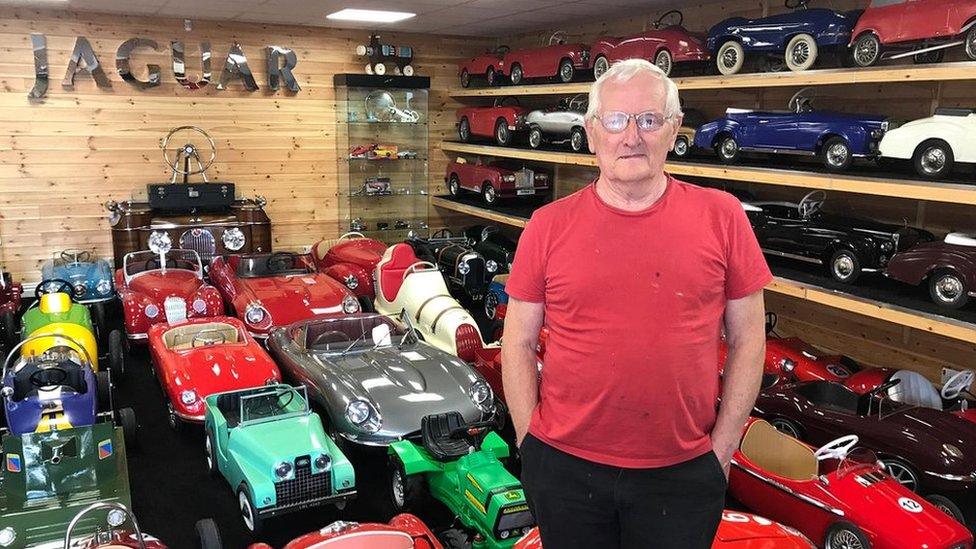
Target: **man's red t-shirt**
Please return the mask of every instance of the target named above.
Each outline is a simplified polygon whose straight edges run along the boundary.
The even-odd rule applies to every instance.
[[[669,176],[666,191],[656,203],[641,212],[627,212],[604,203],[592,184],[535,212],[520,238],[506,290],[515,299],[543,304],[549,334],[540,385],[539,402],[532,415],[529,432],[549,445],[586,460],[625,468],[646,468],[668,466],[701,456],[711,448],[710,434],[716,418],[720,383],[717,360],[725,303],[760,291],[772,277],[740,202],[731,194],[682,182]]]

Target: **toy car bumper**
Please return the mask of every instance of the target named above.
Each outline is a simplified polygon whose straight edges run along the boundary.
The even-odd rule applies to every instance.
[[[497,192],[499,197],[507,198],[525,196],[537,196],[543,194],[549,190],[549,184],[545,185],[538,185],[532,188],[522,188],[508,187],[500,189]]]
[[[148,334],[144,332],[140,333],[125,333],[128,339],[133,342],[146,343],[148,338]]]
[[[923,472],[927,479],[921,484],[925,484],[928,490],[937,491],[971,491],[976,489],[976,471],[966,475],[961,475],[945,473],[938,473],[927,470]]]
[[[306,501],[284,505],[259,509],[257,511],[259,517],[264,518],[278,516],[314,507],[342,503],[357,496],[357,491],[354,489],[338,492],[329,496],[310,499]]]

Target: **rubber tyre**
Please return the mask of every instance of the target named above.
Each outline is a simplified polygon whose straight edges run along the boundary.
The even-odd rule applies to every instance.
[[[541,129],[537,126],[532,126],[529,131],[528,137],[528,141],[529,145],[532,149],[539,149],[543,143],[543,134]]]
[[[486,74],[485,74],[488,86],[491,87],[498,85],[497,81],[497,73],[493,67],[489,67],[486,71]]]
[[[888,475],[908,489],[917,492],[919,480],[919,475],[912,466],[901,460],[896,458],[880,458],[879,460]],[[898,474],[896,477],[893,473]]]
[[[670,75],[673,69],[673,58],[668,50],[661,50],[656,54],[654,62],[655,65],[662,70],[666,76]]]
[[[726,164],[734,164],[740,159],[740,149],[734,137],[730,135],[723,135],[718,141],[716,145],[716,153],[721,161]]]
[[[839,549],[846,546],[840,544],[842,540],[846,539],[858,543],[863,549],[870,549],[871,545],[867,537],[860,528],[850,522],[841,520],[834,523],[829,527],[824,537],[823,544],[825,549]]]
[[[460,121],[458,127],[459,140],[466,143],[470,141],[471,137],[470,122],[465,116]]]
[[[96,337],[96,340],[100,346],[108,342],[108,331],[106,318],[105,303],[101,302],[90,304],[91,318]]]
[[[515,64],[511,66],[510,79],[512,85],[517,85],[521,84],[524,78],[523,72],[522,68],[520,64]]]
[[[195,529],[197,536],[199,549],[223,549],[223,545],[219,529],[215,521],[210,518],[198,520],[195,525]]]
[[[422,475],[416,475],[406,476],[403,464],[397,456],[393,455],[389,460],[389,481],[388,485],[390,502],[397,513],[412,509],[417,509],[422,503],[426,489],[426,484]],[[402,489],[402,497],[398,496],[396,492]]]
[[[487,205],[493,205],[497,203],[498,199],[497,193],[493,186],[489,183],[485,183],[482,189],[482,198]]]
[[[954,154],[950,146],[944,141],[940,139],[930,139],[923,142],[918,146],[913,154],[912,160],[916,173],[920,176],[927,179],[935,180],[944,178],[952,172],[954,161]],[[926,162],[933,162],[925,157],[935,152],[941,152],[942,158],[942,162],[941,167],[937,165],[935,166],[930,165],[926,166]]]
[[[598,78],[610,68],[610,64],[606,57],[601,55],[595,59],[593,67],[594,67],[594,79],[600,79]]]
[[[970,28],[965,37],[964,49],[967,56],[970,60],[976,60],[976,24]]]
[[[960,507],[948,498],[944,496],[936,494],[932,494],[924,498],[931,504],[943,511],[961,524],[966,525],[966,520],[964,514]]]
[[[461,194],[461,190],[459,177],[455,174],[451,174],[448,181],[448,187],[449,193],[453,196],[457,197]]]
[[[795,72],[808,70],[816,62],[818,55],[818,48],[815,38],[808,34],[799,34],[790,40],[785,50],[784,59],[786,65],[790,70]],[[799,52],[795,51],[806,47],[806,57],[798,60],[796,56]]]
[[[578,127],[576,127],[571,130],[570,145],[574,152],[584,152],[587,146],[585,130]]]
[[[567,59],[564,59],[559,66],[557,77],[561,83],[568,83],[572,81],[575,75],[575,69],[571,61]]]
[[[125,348],[121,330],[113,330],[109,335],[109,366],[112,373],[112,377],[117,385],[123,379],[125,370]]]
[[[846,284],[853,284],[859,277],[862,271],[862,268],[859,260],[855,254],[849,250],[845,249],[841,249],[834,252],[831,257],[827,266],[830,277],[838,282]],[[840,272],[836,272],[842,267],[837,264],[843,260],[843,258],[848,258],[852,261],[851,273],[845,276]]]
[[[125,442],[127,449],[136,449],[140,447],[138,436],[138,425],[134,411],[129,407],[118,410],[118,417],[119,423],[122,429]]]
[[[208,429],[205,434],[205,453],[208,470],[208,472],[212,478],[219,478],[220,474],[215,451],[216,445],[213,433]]]
[[[252,498],[247,487],[246,483],[242,483],[237,492],[239,509],[245,528],[252,533],[256,534],[261,532],[263,524],[261,517],[256,513]]]
[[[463,69],[460,75],[460,84],[462,88],[468,88],[470,85],[470,76],[467,70]]]
[[[15,314],[10,311],[5,311],[0,317],[0,329],[2,329],[2,342],[5,353],[14,347],[18,342],[16,321]]]
[[[445,549],[470,549],[471,547],[468,534],[463,530],[456,528],[452,528],[442,532],[437,536]]]
[[[824,165],[827,170],[833,172],[840,172],[849,169],[853,162],[853,153],[849,145],[846,140],[840,137],[830,137],[824,144],[821,149],[821,158]],[[842,160],[838,161],[838,157],[832,157],[832,154],[842,155]],[[843,151],[842,153],[837,151]]]
[[[415,71],[412,65],[407,65],[403,67],[402,71],[403,75],[409,77],[414,75]]]
[[[745,59],[745,53],[743,47],[737,41],[731,40],[722,44],[719,49],[715,57],[717,70],[723,75],[732,75],[737,73],[742,69]]]
[[[770,424],[779,431],[799,440],[802,440],[802,427],[794,421],[784,418],[774,418],[769,421]]]
[[[967,305],[970,299],[964,279],[955,272],[951,270],[942,269],[935,272],[930,275],[928,281],[928,286],[931,299],[934,303],[942,307],[953,309],[958,309]],[[940,290],[939,285],[950,285],[953,289],[958,288],[958,295],[953,299],[944,294],[946,290]]]
[[[937,50],[923,54],[918,54],[913,56],[913,62],[916,64],[930,64],[942,62],[944,60],[945,50]]]
[[[170,402],[167,402],[167,422],[170,428],[173,432],[178,433],[182,430],[183,425],[183,421],[180,417],[176,415],[175,410],[173,406]]]
[[[680,158],[685,158],[690,155],[691,145],[687,137],[682,136],[678,136],[675,141],[675,143],[672,151],[675,157]]]
[[[372,300],[365,296],[359,296],[357,299],[360,305],[360,312],[365,313],[372,313],[376,312],[374,304]]]
[[[877,36],[872,33],[865,33],[858,37],[854,42],[851,48],[851,53],[852,59],[855,65],[861,67],[867,67],[875,64],[881,56],[881,46],[880,41]]]
[[[103,411],[110,411],[112,407],[111,389],[111,378],[109,372],[103,370],[96,373],[96,386],[98,402],[98,408]]]

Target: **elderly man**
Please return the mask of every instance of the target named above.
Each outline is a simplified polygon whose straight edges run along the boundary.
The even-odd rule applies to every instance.
[[[676,85],[653,64],[633,58],[616,64],[592,85],[586,121],[589,148],[596,154],[600,170],[598,178],[579,191],[537,210],[522,234],[506,290],[510,296],[502,350],[504,390],[522,452],[523,482],[546,548],[709,548],[721,518],[730,460],[759,389],[764,349],[764,310],[761,290],[772,278],[741,205],[732,195],[679,181],[664,172],[665,155],[672,147],[682,119]],[[538,332],[544,323],[550,331],[540,382],[534,355]],[[729,352],[723,378],[719,377],[717,359],[724,326]]]

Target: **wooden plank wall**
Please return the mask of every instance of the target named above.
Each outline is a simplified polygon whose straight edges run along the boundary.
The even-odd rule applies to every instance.
[[[19,280],[38,281],[40,262],[55,251],[71,247],[95,248],[100,255],[111,257],[111,241],[104,201],[123,200],[144,192],[146,183],[169,180],[158,144],[172,127],[190,124],[205,128],[217,141],[218,160],[208,173],[212,180],[234,181],[244,195],[266,195],[276,249],[299,249],[321,237],[334,237],[338,229],[336,125],[333,74],[362,72],[366,61],[354,55],[355,45],[368,40],[369,32],[308,27],[214,22],[194,19],[192,32],[184,32],[183,20],[4,8],[0,10],[0,234],[4,266]],[[431,77],[429,136],[432,152],[445,136],[454,135],[454,102],[445,92],[455,79],[458,57],[469,57],[483,50],[486,45],[469,38],[396,33],[383,33],[384,42],[414,46],[416,73]],[[141,48],[131,58],[134,73],[145,80],[148,62],[162,67],[162,86],[140,91],[121,80],[114,68],[115,50],[124,40],[135,37],[154,39],[162,49],[157,53]],[[87,36],[111,81],[112,90],[99,89],[85,72],[77,76],[74,91],[63,90],[61,84],[76,36]],[[193,92],[179,86],[172,75],[169,41],[181,40],[186,44],[189,75],[200,75],[199,41],[208,40],[213,44],[212,84]],[[295,74],[303,90],[297,93],[268,90],[264,46],[290,47],[299,58]],[[238,82],[219,92],[214,88],[232,41],[240,41],[261,91],[246,92]],[[33,31],[46,34],[51,78],[47,98],[36,102],[27,100],[34,73],[30,35]],[[442,177],[445,159],[439,152],[431,155],[430,172],[434,184]]]
[[[976,348],[972,342],[962,342],[773,293],[767,293],[767,308],[779,314],[778,332],[783,335],[797,335],[824,349],[847,354],[867,364],[914,369],[937,381],[942,367],[969,368],[976,362]],[[850,112],[880,113],[906,120],[930,115],[935,106],[971,106],[976,104],[976,93],[971,82],[951,82],[817,87],[814,91],[817,105],[822,108]],[[831,192],[832,205],[839,210],[856,210],[859,214],[897,223],[905,221],[922,226],[940,235],[952,230],[976,230],[973,208],[947,204]],[[588,21],[558,29],[545,29],[499,40],[516,48],[544,45],[554,30],[566,30],[570,42],[592,43],[599,35],[625,35],[643,30],[668,9],[663,8],[655,11],[635,12],[634,16],[605,21]],[[782,109],[797,89],[787,87],[762,90],[692,90],[681,93],[685,106],[701,110],[709,119],[721,116],[727,107]],[[786,8],[777,0],[747,2],[737,1],[683,5],[684,25],[692,31],[705,33],[711,25],[731,16],[755,17],[782,12]],[[565,196],[585,185],[599,172],[595,169],[569,166],[556,166],[556,196]],[[798,200],[807,190],[756,184],[739,186],[763,198]],[[839,10],[862,8],[865,2],[858,0],[833,0],[827,7]],[[554,102],[555,98],[526,100],[533,106]],[[946,57],[950,60],[962,59],[961,51],[952,51]],[[839,66],[840,60],[833,60],[833,66]]]

